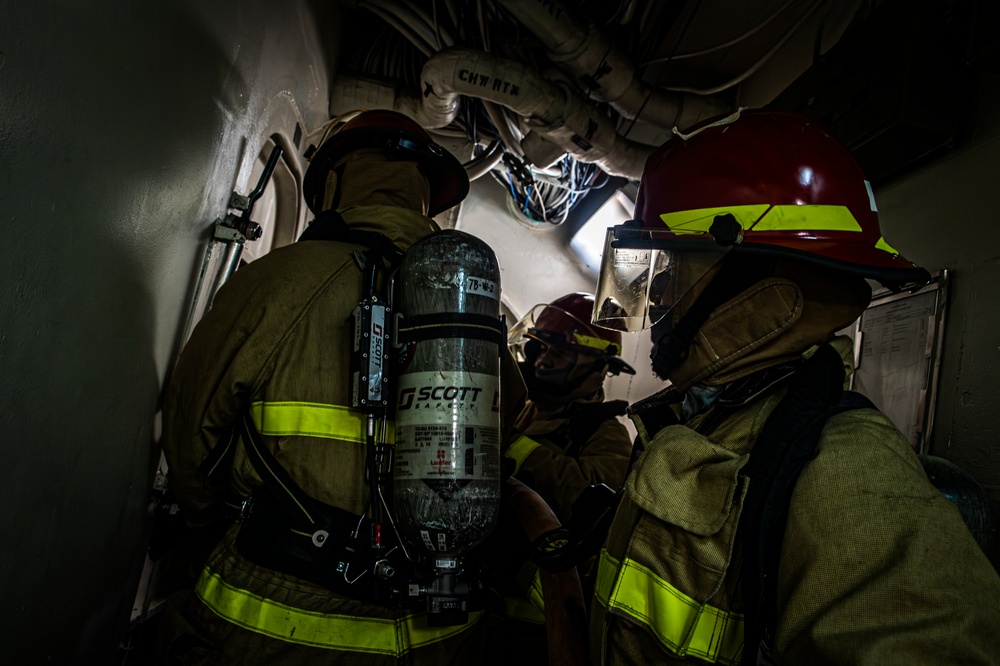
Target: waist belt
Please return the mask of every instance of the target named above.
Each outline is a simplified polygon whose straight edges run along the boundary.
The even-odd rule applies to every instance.
[[[244,520],[236,540],[236,546],[241,555],[255,564],[320,585],[340,595],[371,603],[377,603],[376,596],[384,597],[384,591],[377,592],[372,571],[374,563],[371,546],[371,522],[366,518],[321,502],[306,494],[291,478],[266,447],[248,411],[244,411],[240,425],[248,458],[264,482],[264,487],[256,490],[252,498],[249,514]]]
[[[291,521],[288,513],[265,487],[254,494],[249,514],[242,524],[236,540],[236,546],[241,555],[257,565],[297,577],[322,586],[338,594],[363,601],[374,601],[369,571],[372,558],[369,538],[370,524],[367,519],[330,505],[313,506],[314,523]]]

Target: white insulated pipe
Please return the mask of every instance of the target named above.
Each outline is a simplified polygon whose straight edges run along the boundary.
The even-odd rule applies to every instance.
[[[593,98],[609,103],[626,118],[636,118],[641,111],[643,119],[657,126],[669,129],[675,126],[684,129],[701,120],[732,110],[729,105],[715,98],[684,93],[673,93],[655,88],[641,81],[636,74],[635,67],[621,51],[593,25],[580,21],[554,0],[498,0],[508,11],[548,47],[551,60],[568,70]]]
[[[580,161],[599,164],[607,173],[636,180],[640,177],[646,158],[654,148],[626,139],[618,134],[611,120],[593,108],[590,103],[563,85],[545,80],[535,71],[520,63],[470,49],[452,48],[433,55],[421,71],[421,97],[401,95],[390,85],[353,77],[338,76],[331,96],[331,112],[335,114],[358,108],[382,108],[393,109],[411,116],[424,127],[439,128],[451,124],[457,115],[460,95],[479,98],[503,105],[526,119],[527,125],[538,134],[561,147]]]

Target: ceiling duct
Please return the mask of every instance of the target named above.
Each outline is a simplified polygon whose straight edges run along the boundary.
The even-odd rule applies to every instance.
[[[668,129],[675,126],[683,129],[701,120],[732,110],[731,105],[717,98],[684,93],[674,93],[652,87],[641,80],[629,58],[593,25],[579,20],[558,3],[551,0],[499,0],[499,4],[505,8],[540,40],[548,50],[550,59],[571,74],[590,97],[608,103],[629,120],[641,116],[657,125]]]
[[[387,108],[406,113],[428,128],[441,128],[453,123],[458,112],[460,95],[477,98],[502,105],[524,118],[527,127],[581,161],[597,164],[608,173],[635,180],[640,177],[646,158],[654,148],[619,136],[612,120],[566,86],[545,79],[537,72],[522,63],[469,49],[453,48],[438,53],[428,60],[421,73],[421,92],[419,96],[399,92],[393,84],[343,75],[337,77],[331,99],[331,111],[334,115],[358,108]]]

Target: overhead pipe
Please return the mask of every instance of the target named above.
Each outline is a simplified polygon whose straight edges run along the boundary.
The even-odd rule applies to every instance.
[[[686,128],[701,120],[732,110],[730,105],[716,98],[685,93],[672,93],[648,85],[637,76],[636,69],[627,56],[619,49],[592,24],[580,20],[554,0],[498,0],[521,23],[536,35],[549,50],[550,59],[570,72],[591,97],[608,103],[626,118],[633,119],[642,114],[643,119],[655,125],[668,129],[673,127]]]
[[[441,52],[429,59],[421,73],[421,97],[402,95],[392,86],[358,78],[338,76],[331,101],[331,111],[337,113],[356,108],[389,108],[405,113],[427,128],[440,128],[451,124],[457,116],[460,94],[502,104],[524,118],[528,127],[545,139],[557,145],[580,161],[597,164],[610,174],[636,180],[640,177],[645,161],[653,147],[629,140],[618,134],[611,120],[566,86],[543,79],[537,72],[518,62],[465,48],[453,48]]]
[[[440,122],[448,124],[455,118],[452,109],[457,109],[459,95],[477,97],[503,105],[526,119],[526,125],[546,139],[560,146],[580,161],[599,164],[609,174],[638,179],[652,147],[629,140],[619,135],[611,120],[566,86],[542,78],[538,72],[519,62],[468,49],[454,48],[439,53],[426,62],[421,75],[423,91],[421,101],[424,112],[440,113]]]

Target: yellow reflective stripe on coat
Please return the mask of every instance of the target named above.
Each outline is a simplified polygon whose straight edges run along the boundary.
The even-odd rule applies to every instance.
[[[512,474],[516,474],[519,470],[523,462],[532,451],[542,445],[540,443],[525,436],[521,436],[510,446],[504,454],[504,457],[514,460],[515,464],[515,468]]]
[[[298,402],[270,402],[258,401],[251,404],[251,415],[258,430],[262,435],[275,436],[306,436],[364,443],[366,430],[366,416],[343,406],[318,403]],[[386,443],[394,443],[394,425],[389,422],[386,435]]]
[[[504,596],[504,602],[505,606],[504,613],[509,618],[543,625],[546,621],[544,598],[540,569],[535,568],[532,579],[525,593],[527,598]]]
[[[663,214],[659,216],[673,234],[680,235],[708,233],[717,215],[732,214],[744,229],[752,231],[835,231],[862,232],[861,226],[847,207],[836,205],[785,205],[752,204],[746,205],[689,210]]]
[[[316,647],[346,651],[389,655],[399,658],[411,650],[447,639],[469,628],[481,618],[482,612],[470,613],[468,624],[448,627],[428,627],[425,613],[406,615],[395,620],[317,613],[288,606],[231,586],[207,568],[203,572],[195,588],[196,595],[214,612],[222,618],[245,629],[288,642]]]
[[[543,587],[540,570],[536,570],[533,577],[527,593],[529,600],[533,607],[541,613],[543,618],[545,609]]]
[[[545,614],[537,608],[531,601],[514,597],[504,597],[504,613],[507,618],[535,624],[545,624],[546,620]]]
[[[727,612],[706,604],[700,604],[645,567],[628,558],[620,563],[602,549],[594,597],[609,609],[618,609],[649,628],[669,650],[680,657],[694,656],[712,663],[737,664],[742,655],[744,634],[744,622],[742,613]]]

